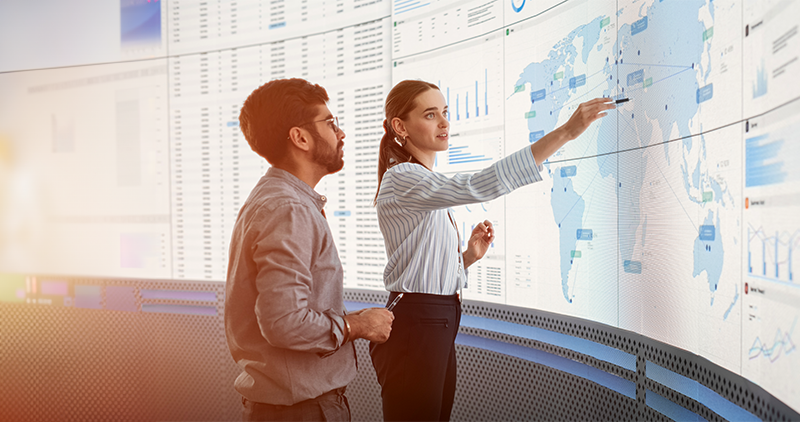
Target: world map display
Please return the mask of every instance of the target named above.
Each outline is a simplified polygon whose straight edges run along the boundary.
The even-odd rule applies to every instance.
[[[800,49],[795,36],[798,20],[776,12],[790,4],[692,0],[683,1],[656,0],[627,2],[568,2],[546,5],[507,0],[492,21],[477,2],[462,5],[464,14],[485,17],[457,28],[462,40],[412,52],[394,56],[393,80],[422,79],[438,84],[451,110],[451,148],[437,157],[436,170],[446,173],[473,172],[538,140],[567,121],[580,103],[599,97],[627,100],[553,155],[542,166],[543,181],[493,201],[455,209],[463,240],[476,222],[491,219],[499,235],[486,257],[471,268],[466,298],[540,309],[589,319],[636,332],[694,352],[737,373],[743,373],[774,390],[791,405],[798,405],[798,383],[786,382],[785,373],[798,375],[794,337],[800,303],[792,266],[798,263],[798,186],[786,160],[797,156],[796,134],[763,135],[759,132],[770,120],[770,130],[797,125],[797,88],[784,85]],[[395,19],[407,25],[414,19],[395,14]],[[495,21],[496,31],[475,28]],[[782,87],[778,95],[770,90],[777,84]],[[440,22],[453,16],[436,14]]]

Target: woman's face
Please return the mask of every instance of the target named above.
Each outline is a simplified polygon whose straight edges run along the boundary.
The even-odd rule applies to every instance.
[[[439,90],[429,89],[418,96],[415,101],[415,106],[406,119],[402,120],[398,118],[393,119],[394,129],[402,137],[408,136],[408,143],[412,152],[418,152],[424,154],[434,154],[439,151],[447,151],[449,144],[449,123],[447,119],[447,106],[443,96]]]

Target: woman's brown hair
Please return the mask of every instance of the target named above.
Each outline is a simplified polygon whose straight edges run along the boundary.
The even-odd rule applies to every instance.
[[[409,151],[404,148],[405,140],[399,137],[394,131],[391,123],[394,118],[406,119],[411,111],[415,106],[415,100],[421,94],[431,89],[439,90],[438,86],[419,80],[404,80],[395,85],[389,93],[386,99],[384,108],[385,114],[385,120],[383,121],[384,133],[379,147],[378,168],[378,186],[373,204],[376,204],[383,176],[392,165],[404,162],[413,161],[418,162]]]

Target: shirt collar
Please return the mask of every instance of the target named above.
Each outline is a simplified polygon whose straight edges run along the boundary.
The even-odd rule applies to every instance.
[[[327,197],[318,193],[306,183],[301,180],[291,173],[285,170],[273,166],[268,169],[266,175],[267,177],[281,179],[291,186],[300,193],[306,196],[314,202],[321,212],[327,203]]]

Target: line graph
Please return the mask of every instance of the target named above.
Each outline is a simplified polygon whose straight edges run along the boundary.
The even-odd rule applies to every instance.
[[[756,337],[748,353],[750,360],[756,359],[760,357],[767,359],[771,362],[774,362],[782,356],[790,354],[796,350],[796,346],[793,342],[792,337],[797,321],[797,317],[788,331],[784,332],[779,328],[777,329],[771,345],[765,343],[758,337]]]

